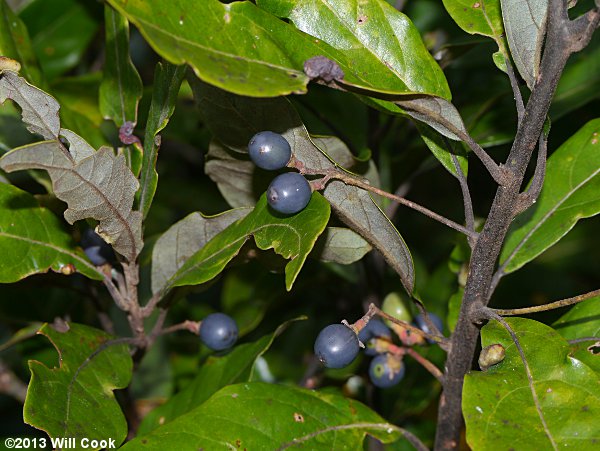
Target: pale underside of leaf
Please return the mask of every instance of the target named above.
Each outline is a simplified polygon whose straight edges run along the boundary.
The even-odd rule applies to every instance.
[[[4,103],[5,99],[10,99],[19,105],[22,111],[22,118],[29,131],[40,135],[46,139],[58,139],[60,128],[59,110],[60,106],[54,98],[43,91],[31,85],[12,71],[4,71],[0,73],[0,104]]]
[[[231,224],[244,217],[251,212],[253,208],[237,208],[216,216],[207,217],[197,212],[189,215],[169,228],[157,241],[153,249],[152,268],[152,292],[156,293],[163,289],[168,281],[190,257],[202,248],[212,238]]]
[[[99,221],[97,231],[119,253],[133,262],[142,249],[141,224],[141,213],[132,210],[134,195],[138,188],[138,181],[127,166],[123,155],[116,156],[111,148],[103,147],[97,152],[75,164],[63,153],[57,141],[46,141],[15,149],[1,158],[0,167],[8,172],[27,169],[42,169],[47,171],[52,180],[55,195],[69,205],[64,214],[65,219],[71,224],[78,220],[92,218]]]
[[[518,70],[530,89],[534,86],[539,70],[542,46],[544,40],[548,6],[548,0],[501,0],[503,20],[507,38],[513,59]]]

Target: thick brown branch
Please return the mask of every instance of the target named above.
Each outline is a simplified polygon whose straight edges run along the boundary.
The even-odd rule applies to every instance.
[[[504,169],[512,174],[506,186],[499,186],[486,222],[473,251],[469,268],[469,272],[457,325],[453,334],[447,362],[442,396],[438,413],[438,427],[436,433],[436,450],[456,449],[459,443],[462,426],[462,391],[464,375],[471,369],[479,334],[476,322],[480,311],[485,308],[492,294],[492,279],[496,263],[514,213],[525,171],[543,128],[550,104],[564,66],[573,49],[566,31],[569,21],[566,9],[566,2],[561,0],[549,0],[548,29],[545,48],[541,62],[539,75],[533,88]]]

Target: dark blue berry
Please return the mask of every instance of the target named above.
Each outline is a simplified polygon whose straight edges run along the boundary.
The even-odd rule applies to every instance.
[[[267,200],[270,206],[276,211],[283,214],[294,214],[299,212],[305,208],[309,202],[312,194],[310,185],[306,179],[300,174],[295,172],[290,172],[279,175],[272,181],[267,190]]]
[[[380,320],[376,318],[372,318],[363,329],[359,332],[358,336],[359,340],[364,343],[372,338],[378,338],[382,337],[384,338],[391,339],[391,330]]]
[[[371,380],[374,385],[380,388],[388,388],[398,384],[405,374],[405,367],[402,361],[389,354],[380,354],[371,361],[369,369],[369,375]]]
[[[221,313],[213,313],[204,318],[201,323],[199,333],[201,341],[210,349],[219,351],[231,348],[237,340],[238,336],[238,328],[236,323],[232,318],[225,314]]]
[[[355,332],[348,327],[342,324],[333,324],[324,328],[319,334],[315,342],[314,351],[319,360],[328,368],[342,368],[350,364],[357,356],[360,348],[358,338]]]
[[[103,265],[106,263],[114,260],[114,253],[111,246],[107,243],[92,229],[86,229],[83,233],[81,239],[81,245],[86,255],[94,265],[99,266]]]
[[[280,134],[269,131],[263,131],[254,135],[250,140],[248,146],[249,156],[256,166],[268,170],[277,170],[286,166],[290,160],[291,156],[291,147],[287,140]]]
[[[434,333],[429,327],[424,319],[423,315],[419,314],[415,318],[415,325],[420,329],[429,334],[434,335]],[[440,332],[444,331],[443,330],[443,324],[441,319],[436,315],[432,313],[428,313],[430,319]],[[426,340],[430,343],[434,343],[434,340]]]

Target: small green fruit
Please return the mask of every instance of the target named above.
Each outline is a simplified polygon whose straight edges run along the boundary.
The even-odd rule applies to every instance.
[[[409,310],[403,300],[401,296],[398,292],[390,292],[385,298],[383,302],[382,309],[384,312],[404,322],[411,323],[413,318]],[[388,326],[388,327],[392,327],[392,323],[386,319],[385,322]]]

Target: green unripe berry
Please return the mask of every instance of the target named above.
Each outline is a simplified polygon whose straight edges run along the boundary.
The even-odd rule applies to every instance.
[[[407,307],[402,298],[400,294],[396,292],[390,292],[385,298],[383,302],[382,309],[387,314],[407,323],[410,323],[413,319],[409,309]],[[392,327],[393,322],[392,324],[389,320],[385,320],[385,323],[389,326],[387,327]]]

